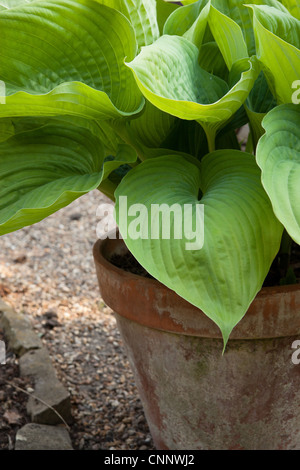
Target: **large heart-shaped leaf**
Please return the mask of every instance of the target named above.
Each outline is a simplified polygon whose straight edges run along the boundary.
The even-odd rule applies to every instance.
[[[270,111],[263,121],[263,126],[267,133],[260,139],[257,149],[257,161],[262,170],[262,182],[271,200],[275,214],[285,227],[290,236],[300,245],[300,107],[292,104],[288,104],[279,106]]]
[[[246,312],[251,302],[261,287],[280,245],[282,227],[274,215],[270,202],[261,184],[259,169],[256,164],[254,156],[233,150],[220,150],[206,156],[202,161],[199,167],[179,156],[167,156],[145,161],[128,173],[122,181],[115,194],[117,219],[121,233],[129,249],[148,272],[188,301],[203,310],[221,329],[225,343],[234,327]],[[204,227],[201,211],[197,210],[199,188],[203,194],[200,203],[204,205]],[[204,243],[201,249],[201,232],[204,228]],[[163,216],[159,213],[165,204]],[[190,245],[191,240],[197,244]],[[168,220],[170,229],[168,234]]]
[[[105,162],[104,149],[99,138],[86,128],[54,120],[52,124],[39,127],[37,122],[31,124],[32,129],[21,132],[0,143],[0,235],[19,229],[37,222],[70,203],[80,196],[98,187],[103,179],[107,178],[111,172],[122,164],[136,161],[136,155],[134,151],[126,146],[120,147],[114,159]]]
[[[143,104],[141,95],[129,70],[124,64],[124,59],[134,59],[137,49],[135,33],[127,18],[120,12],[92,0],[40,0],[21,5],[12,9],[0,11],[1,48],[0,63],[0,79],[6,83],[6,106],[0,106],[0,116],[29,116],[74,115],[98,119],[116,118],[131,115],[139,111]]]
[[[254,13],[253,25],[255,33],[257,48],[257,55],[264,67],[264,71],[273,95],[277,98],[278,103],[293,103],[294,83],[299,80],[300,74],[300,21],[288,13],[284,13],[272,7],[264,6],[252,6]]]
[[[155,106],[163,111],[183,119],[196,120],[204,127],[210,142],[214,140],[216,131],[237,111],[246,99],[253,85],[258,72],[256,68],[256,63],[254,59],[247,61],[247,70],[241,74],[240,80],[229,90],[228,86],[223,80],[204,71],[198,64],[199,49],[184,37],[164,35],[153,44],[143,48],[140,54],[128,65],[133,71],[139,87],[146,98]]]

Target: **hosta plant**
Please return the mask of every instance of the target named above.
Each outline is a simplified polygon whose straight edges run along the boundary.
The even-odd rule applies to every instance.
[[[181,223],[195,227],[199,204],[204,208],[204,243],[201,249],[186,249],[187,235],[176,236],[175,217],[170,210],[171,236],[163,237],[165,219],[156,214],[157,237],[127,236],[125,241],[130,251],[151,275],[199,308],[218,325],[226,342],[234,326],[241,320],[275,263],[287,264],[281,282],[295,279],[287,261],[292,247],[297,247],[300,242],[300,8],[298,0],[258,0],[245,2],[241,0],[188,0],[174,3],[161,0],[0,0],[0,27],[1,35],[0,76],[2,93],[0,114],[0,235],[38,222],[96,187],[116,203],[116,217],[123,236],[132,222],[140,232],[151,222],[150,208],[155,204],[180,208],[190,207]],[[121,196],[129,208],[138,203],[150,211],[146,215],[128,212],[128,217],[123,218]],[[238,140],[238,129],[248,124],[250,131],[245,142]]]

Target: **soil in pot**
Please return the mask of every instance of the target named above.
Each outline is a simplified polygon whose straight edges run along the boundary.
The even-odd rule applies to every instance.
[[[279,257],[276,257],[264,282],[263,287],[267,287],[299,283],[300,281],[300,246],[293,242],[291,249],[291,256],[288,269],[286,268],[282,268]],[[113,254],[109,257],[109,261],[115,266],[128,272],[151,279],[154,279],[139,263],[129,250],[128,252],[121,254]]]

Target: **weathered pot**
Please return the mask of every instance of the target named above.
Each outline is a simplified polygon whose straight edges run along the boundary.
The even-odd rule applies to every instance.
[[[218,328],[199,310],[157,281],[126,272],[112,265],[108,260],[113,253],[123,254],[127,250],[122,240],[107,240],[95,243],[94,256],[101,294],[105,302],[115,311],[118,325],[131,365],[152,436],[157,449],[184,450],[210,449],[217,450],[245,449],[254,450],[300,449],[300,366],[293,363],[292,356],[295,351],[292,347],[293,342],[300,339],[300,285],[262,289],[251,305],[246,315],[233,331],[225,352],[222,357],[222,340]]]

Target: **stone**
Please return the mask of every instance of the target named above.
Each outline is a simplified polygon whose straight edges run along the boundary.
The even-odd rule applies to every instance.
[[[39,425],[41,424],[30,423],[19,429],[16,435],[16,439],[15,450],[73,450],[71,440],[68,431],[63,427],[59,426]]]
[[[22,377],[29,376],[33,378],[34,382],[34,396],[30,396],[27,405],[27,410],[32,422],[42,424],[61,424],[62,420],[55,412],[54,410],[68,423],[72,422],[70,397],[68,392],[58,379],[47,350],[44,348],[33,350],[26,353],[19,359],[20,374]]]
[[[23,313],[19,313],[15,311],[0,299],[0,326],[4,331],[10,348],[16,355],[21,356],[28,351],[42,347],[42,342],[33,330],[30,321]]]

